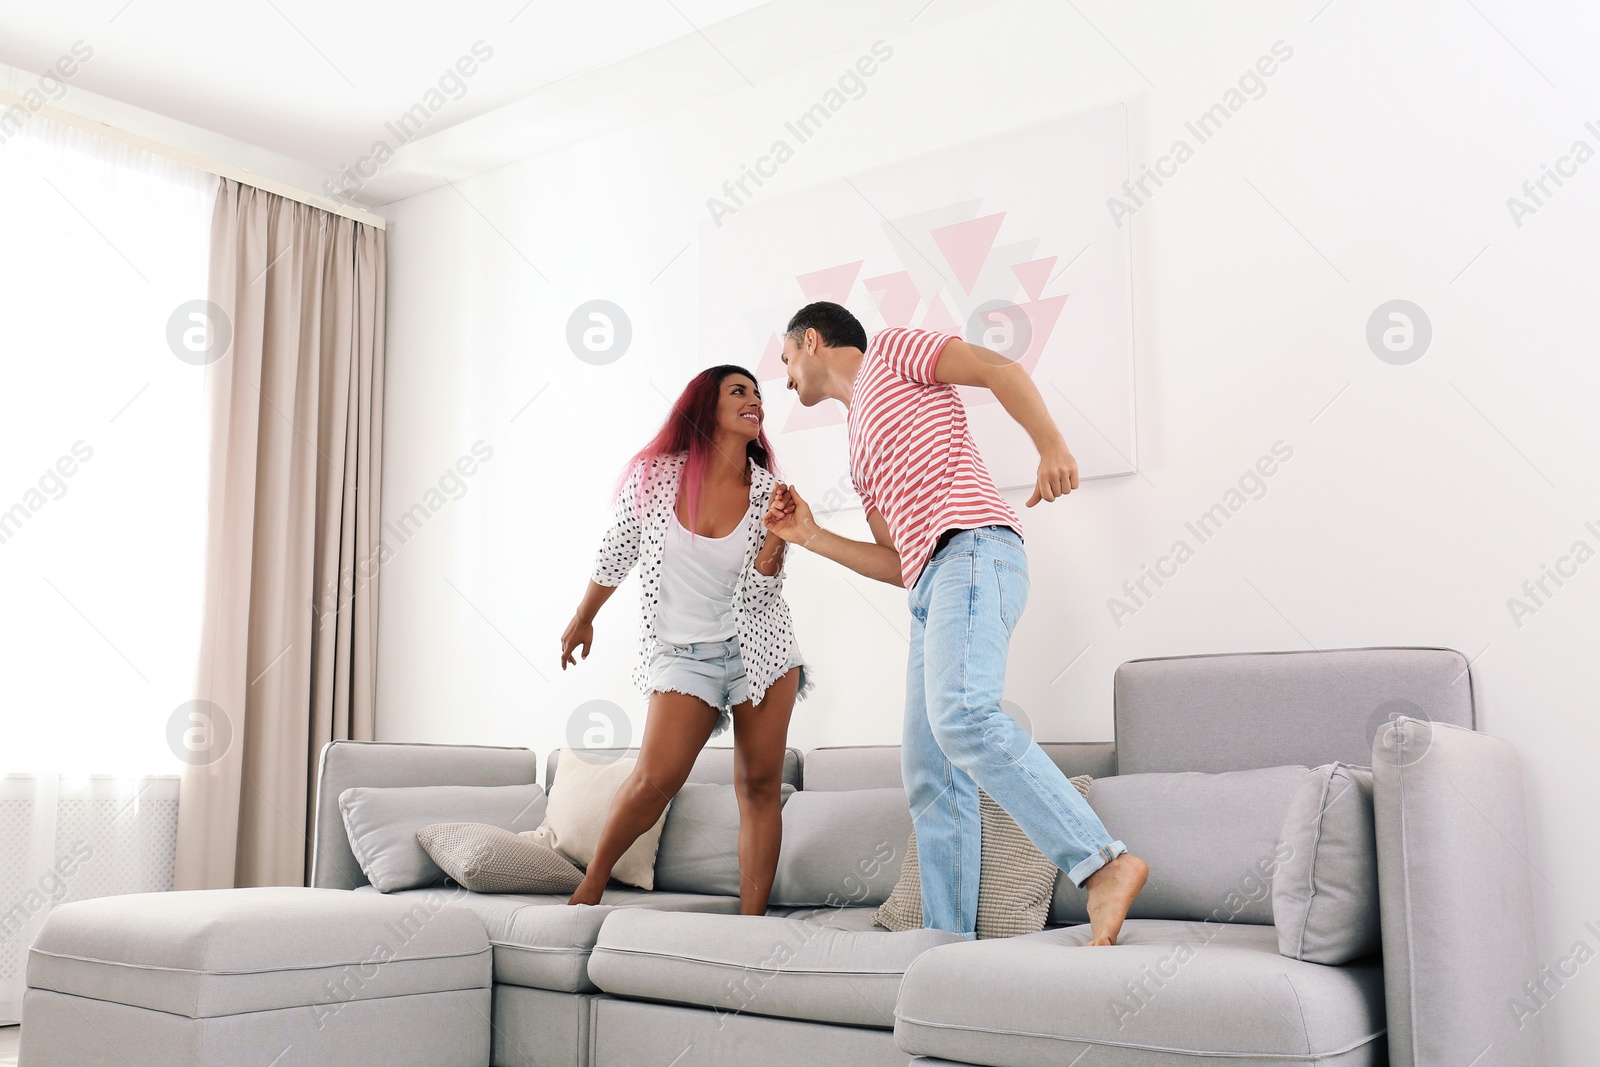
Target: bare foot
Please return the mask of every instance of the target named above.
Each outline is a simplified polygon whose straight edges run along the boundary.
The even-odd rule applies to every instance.
[[[585,904],[594,905],[599,903],[603,895],[605,883],[601,882],[594,884],[586,877],[574,892],[567,902],[570,905]]]
[[[1149,871],[1146,863],[1132,854],[1124,853],[1103,866],[1086,880],[1085,886],[1088,891],[1087,909],[1093,936],[1089,946],[1115,946],[1117,936],[1131,904],[1145,885]]]

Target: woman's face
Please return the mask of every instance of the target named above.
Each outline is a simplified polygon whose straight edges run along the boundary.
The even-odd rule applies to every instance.
[[[760,432],[764,415],[759,389],[756,383],[743,374],[730,374],[722,379],[717,414],[717,425],[719,430],[741,441],[754,440]]]

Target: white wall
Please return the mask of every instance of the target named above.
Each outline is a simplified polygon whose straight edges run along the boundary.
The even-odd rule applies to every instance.
[[[1600,161],[1584,166],[1518,227],[1505,201],[1582,139],[1599,149],[1593,9],[1524,8],[1505,3],[1077,4],[1007,0],[941,20],[939,0],[891,41],[895,57],[760,194],[768,196],[1110,100],[1129,102],[1134,170],[1160,156],[1279,39],[1294,55],[1133,219],[1141,476],[1099,483],[1025,515],[1034,589],[1015,646],[1008,693],[1044,740],[1109,739],[1111,672],[1128,658],[1213,651],[1404,644],[1453,646],[1471,657],[1483,728],[1513,741],[1525,759],[1541,961],[1553,964],[1591,934],[1600,862],[1591,846],[1599,731],[1593,671],[1600,564],[1591,560],[1518,626],[1506,602],[1579,540],[1600,549],[1600,505],[1591,450],[1597,401],[1594,233],[1600,232]],[[710,100],[393,205],[384,511],[404,512],[478,439],[494,453],[382,571],[379,732],[386,739],[559,746],[580,703],[609,698],[642,720],[642,702],[627,684],[638,620],[631,581],[601,616],[595,654],[575,672],[557,670],[557,639],[583,588],[614,472],[654,426],[690,371],[715,361],[757,359],[697,336],[697,233],[708,196],[769,146],[787,117],[809,107],[870,42],[843,41],[838,51]],[[902,591],[869,585],[801,552],[790,562],[789,596],[820,690],[796,711],[794,745],[897,741],[906,625]],[[1280,440],[1294,456],[1145,606],[1116,626],[1105,603]],[[1547,1007],[1551,1063],[1577,1063],[1600,1042],[1600,966],[1574,976]],[[566,316],[593,297],[616,301],[632,318],[633,347],[611,366],[588,366],[565,347]],[[1433,322],[1432,348],[1406,367],[1380,362],[1364,340],[1369,314],[1396,297],[1419,303]]]

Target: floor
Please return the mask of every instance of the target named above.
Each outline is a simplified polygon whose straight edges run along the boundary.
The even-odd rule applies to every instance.
[[[20,1026],[0,1027],[0,1067],[16,1067],[20,1037]]]

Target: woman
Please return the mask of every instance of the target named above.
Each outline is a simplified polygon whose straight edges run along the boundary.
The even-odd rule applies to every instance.
[[[616,497],[615,520],[603,540],[586,594],[561,638],[563,671],[591,649],[594,616],[637,561],[640,565],[643,616],[635,683],[649,698],[648,715],[636,766],[614,799],[594,857],[569,904],[598,904],[617,859],[651,826],[678,792],[705,742],[733,723],[742,914],[765,914],[778,859],[781,833],[780,787],[789,719],[796,699],[810,687],[782,594],[784,541],[767,533],[763,522],[776,486],[771,450],[764,434],[761,395],[753,375],[738,366],[721,365],[698,374],[683,391],[660,431],[625,468]]]

